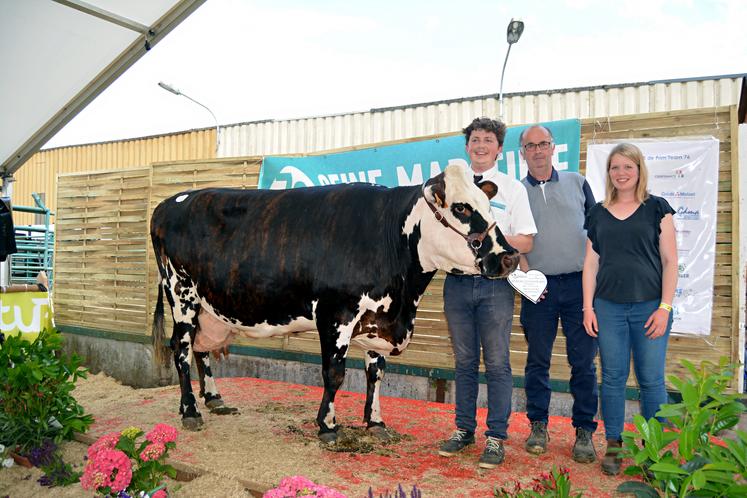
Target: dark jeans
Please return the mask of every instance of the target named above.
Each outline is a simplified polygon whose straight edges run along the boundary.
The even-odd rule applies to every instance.
[[[444,285],[444,307],[455,358],[456,427],[469,432],[475,432],[481,346],[484,359],[488,402],[487,427],[486,435],[507,440],[508,421],[511,411],[513,381],[510,363],[509,345],[514,303],[514,291],[505,279],[488,279],[483,277],[448,275]]]
[[[566,339],[566,354],[571,369],[570,390],[574,400],[572,411],[572,425],[592,432],[596,431],[597,423],[594,419],[598,408],[598,388],[594,361],[597,351],[597,341],[587,334],[583,326],[582,295],[581,272],[572,273],[548,277],[548,291],[544,299],[535,304],[523,297],[520,319],[528,345],[528,353],[525,371],[525,388],[527,403],[527,416],[530,421],[540,421],[547,422],[551,393],[549,372],[554,341],[556,337],[559,319]]]

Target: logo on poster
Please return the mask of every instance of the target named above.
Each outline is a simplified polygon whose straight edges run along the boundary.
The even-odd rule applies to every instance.
[[[675,211],[675,218],[686,220],[700,220],[700,210],[692,209],[686,206],[678,206]]]
[[[679,287],[677,288],[676,288],[674,297],[677,298],[686,298],[694,295],[694,291],[690,288],[685,288]]]
[[[662,197],[673,198],[693,198],[697,195],[695,192],[681,191],[666,191],[661,194]]]
[[[685,279],[689,278],[689,273],[685,273],[686,268],[684,264],[679,264],[678,267],[678,272],[679,278],[681,278]]]
[[[655,174],[653,178],[660,179],[680,179],[685,178],[684,169],[679,168],[674,170],[670,173],[662,174]]]

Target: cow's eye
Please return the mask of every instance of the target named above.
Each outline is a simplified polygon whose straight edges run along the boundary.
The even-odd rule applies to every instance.
[[[465,212],[465,207],[462,205],[455,205],[454,208],[457,213],[462,214]]]

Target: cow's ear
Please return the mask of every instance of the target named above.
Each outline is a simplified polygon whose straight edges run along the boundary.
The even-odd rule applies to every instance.
[[[491,181],[485,181],[477,185],[486,195],[488,199],[492,199],[498,192],[498,188],[496,184]]]
[[[425,197],[428,201],[440,207],[446,207],[445,183],[444,178],[444,172],[426,181],[424,192]]]

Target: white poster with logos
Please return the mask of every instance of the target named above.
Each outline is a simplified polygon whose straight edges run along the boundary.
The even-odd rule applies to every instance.
[[[673,333],[699,335],[710,335],[713,301],[719,154],[719,141],[714,138],[703,139],[670,141],[666,140],[631,142],[640,148],[644,155],[649,174],[649,191],[653,194],[665,198],[675,211],[674,220],[677,236],[679,278],[673,304]],[[587,179],[597,200],[604,200],[607,156],[616,143],[590,144],[587,151]]]

